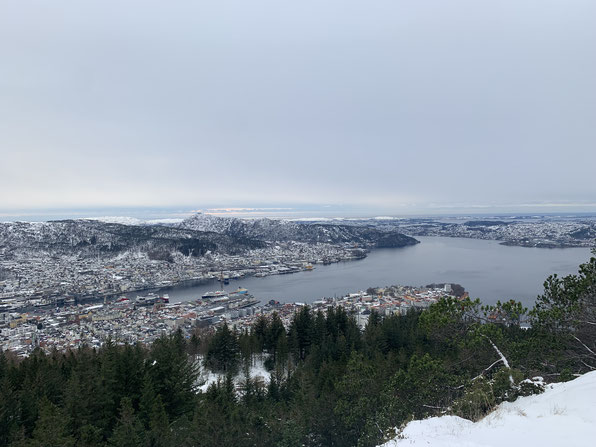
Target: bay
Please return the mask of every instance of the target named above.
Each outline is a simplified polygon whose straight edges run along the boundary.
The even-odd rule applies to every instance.
[[[472,298],[479,298],[485,303],[490,304],[500,300],[517,299],[527,306],[532,306],[536,298],[543,290],[542,285],[549,275],[555,273],[562,275],[577,272],[579,264],[587,261],[591,256],[589,248],[550,249],[504,246],[495,241],[459,238],[433,237],[417,237],[422,243],[410,247],[372,250],[366,259],[326,265],[316,265],[314,270],[286,275],[277,275],[261,278],[249,277],[231,281],[224,289],[230,292],[241,286],[263,302],[273,299],[282,302],[303,302],[308,303],[323,297],[337,297],[371,287],[379,287],[396,284],[418,286],[433,283],[458,283],[465,287]],[[200,298],[206,292],[221,289],[217,280],[206,284],[171,288],[167,290],[172,303]]]

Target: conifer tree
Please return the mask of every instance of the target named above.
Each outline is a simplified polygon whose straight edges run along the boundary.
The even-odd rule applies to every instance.
[[[31,447],[65,447],[74,446],[75,440],[70,434],[68,428],[69,422],[67,417],[59,408],[44,397],[41,401],[39,407],[39,417],[36,423],[31,442]]]
[[[171,445],[172,438],[170,430],[169,421],[160,394],[155,399],[153,405],[149,424],[148,439],[148,447],[167,447]]]
[[[150,376],[155,393],[161,395],[168,416],[174,419],[192,410],[195,393],[195,383],[198,373],[198,368],[193,359],[187,354],[185,342],[183,336],[178,332],[168,336],[163,336],[153,343],[149,357],[145,363],[146,369]]]
[[[223,325],[217,328],[216,332],[209,345],[205,363],[207,367],[215,371],[222,372],[227,374],[236,372],[238,368],[240,350],[237,337],[235,331],[229,329],[227,322]]]
[[[121,399],[120,410],[120,415],[117,423],[112,435],[109,440],[109,444],[116,447],[142,447],[145,442],[145,433],[141,422],[133,410],[131,399],[127,397]]]
[[[143,382],[143,386],[141,396],[139,403],[139,417],[146,427],[148,427],[150,422],[151,416],[152,411],[156,400],[156,395],[150,373],[146,371]]]

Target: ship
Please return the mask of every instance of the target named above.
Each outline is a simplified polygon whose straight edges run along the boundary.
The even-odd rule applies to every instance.
[[[119,298],[115,301],[116,306],[117,305],[126,305],[130,303],[130,300],[125,296],[123,296]]]
[[[137,296],[135,303],[137,305],[144,306],[148,306],[152,305],[156,303],[158,299],[158,296],[152,293],[150,293],[146,296]]]
[[[230,296],[246,295],[248,294],[248,290],[246,288],[238,287],[238,289],[230,294]]]
[[[169,297],[167,294],[159,296],[153,293],[149,293],[148,295],[144,296],[137,296],[135,304],[142,306],[150,306],[159,303],[169,303]]]
[[[227,294],[225,291],[221,290],[221,291],[208,292],[202,295],[203,300],[204,299],[215,298],[220,298],[228,295]]]

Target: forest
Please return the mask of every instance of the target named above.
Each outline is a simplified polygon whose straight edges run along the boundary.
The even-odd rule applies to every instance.
[[[396,435],[396,431],[408,421],[441,414],[454,414],[476,421],[502,401],[541,391],[541,385],[531,379],[539,375],[547,381],[565,381],[596,368],[596,258],[591,258],[573,275],[548,277],[533,309],[526,309],[513,300],[487,306],[476,300],[443,299],[426,310],[386,316],[372,312],[364,329],[359,328],[353,316],[338,308],[330,307],[325,314],[303,307],[285,328],[278,315],[259,318],[250,331],[240,331],[225,324],[215,329],[198,328],[188,340],[179,331],[162,337],[151,345],[126,345],[107,340],[99,350],[83,347],[73,351],[44,353],[41,349],[26,358],[17,358],[9,352],[0,352],[0,446],[9,446],[335,446],[373,446]],[[199,370],[205,369],[219,374],[220,379],[201,392]],[[249,375],[250,366],[262,363],[271,374],[267,381]]]

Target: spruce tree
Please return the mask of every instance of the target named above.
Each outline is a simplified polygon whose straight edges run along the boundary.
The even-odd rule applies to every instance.
[[[148,441],[147,445],[150,447],[167,447],[171,445],[172,439],[168,417],[160,395],[155,398],[152,408],[149,425],[149,430],[147,434]]]
[[[115,447],[143,447],[145,442],[145,432],[142,424],[138,417],[135,413],[130,398],[126,397],[121,399],[120,410],[120,415],[115,428],[109,440],[109,444]]]
[[[65,447],[74,446],[75,440],[69,431],[69,421],[65,414],[45,397],[41,401],[39,407],[39,417],[35,425],[31,442],[31,447]]]

